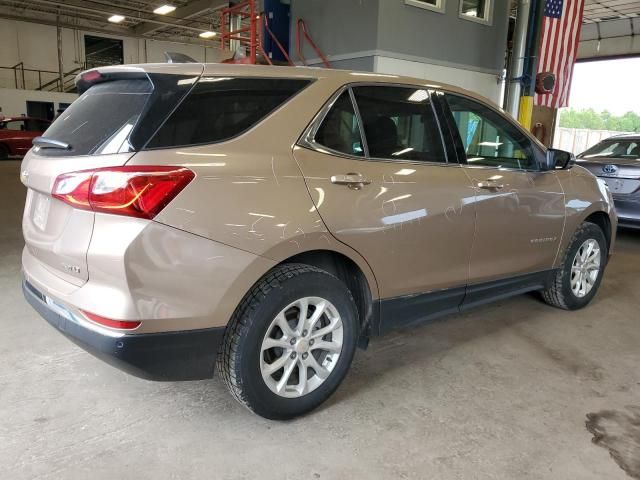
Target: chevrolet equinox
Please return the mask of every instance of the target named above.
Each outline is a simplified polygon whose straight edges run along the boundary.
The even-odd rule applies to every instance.
[[[27,300],[50,324],[89,352],[134,375],[155,380],[210,379],[215,365],[234,397],[258,415],[284,420],[308,412],[328,398],[345,377],[357,346],[365,347],[371,337],[516,294],[537,290],[548,304],[570,310],[586,306],[597,292],[615,237],[617,221],[609,188],[564,152],[547,148],[498,109],[469,91],[412,78],[324,69],[191,63],[104,67],[84,72],[75,80],[81,95],[34,144],[21,165],[21,180],[28,189],[24,213],[23,290]]]

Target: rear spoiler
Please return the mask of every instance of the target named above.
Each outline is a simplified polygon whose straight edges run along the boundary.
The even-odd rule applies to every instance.
[[[79,94],[81,94],[91,86],[103,82],[118,79],[125,79],[148,78],[148,73],[147,68],[152,64],[140,64],[136,65],[119,65],[99,67],[79,73],[75,79],[75,84]],[[200,63],[187,55],[175,52],[165,52],[164,54],[167,61],[165,64],[154,64],[154,70],[157,71],[157,66],[171,64]]]
[[[148,78],[147,72],[139,68],[108,69],[102,70],[98,68],[79,73],[75,79],[75,84],[79,94],[83,93],[90,87],[96,84],[117,79],[133,79]]]

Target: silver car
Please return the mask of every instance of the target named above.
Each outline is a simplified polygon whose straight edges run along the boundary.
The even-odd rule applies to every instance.
[[[613,196],[620,226],[634,228],[640,228],[640,134],[625,134],[611,137],[599,143],[577,156],[577,161],[581,166],[586,168],[606,182]]]

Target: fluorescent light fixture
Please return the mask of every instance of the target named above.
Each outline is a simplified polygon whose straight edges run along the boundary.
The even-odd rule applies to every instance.
[[[429,96],[428,92],[425,90],[421,89],[415,91],[408,97],[408,101],[418,103],[422,102],[428,98]]]
[[[122,22],[125,18],[125,16],[115,14],[108,18],[108,21],[112,23],[118,23]]]
[[[206,31],[199,34],[199,37],[206,39],[209,39],[214,37],[218,34],[215,32],[210,31]]]
[[[415,150],[411,147],[410,147],[394,152],[390,155],[395,156],[399,156],[412,151]]]
[[[165,4],[153,10],[153,13],[160,15],[164,15],[172,12],[176,10],[176,7],[175,7],[171,5]]]

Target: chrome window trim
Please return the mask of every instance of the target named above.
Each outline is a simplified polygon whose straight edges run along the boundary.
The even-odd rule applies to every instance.
[[[463,166],[457,162],[449,162],[441,125],[430,94],[434,91],[433,86],[388,82],[352,82],[343,85],[335,92],[331,96],[316,115],[307,127],[296,144],[301,147],[307,148],[318,152],[355,160],[418,165],[445,166]],[[361,86],[391,87],[424,89],[429,92],[429,103],[438,127],[445,162],[438,162],[404,159],[397,159],[374,157],[370,156],[361,116],[352,88]],[[357,117],[362,141],[365,155],[359,156],[337,151],[316,142],[315,136],[326,116],[337,100],[345,90],[349,90],[350,97]]]

